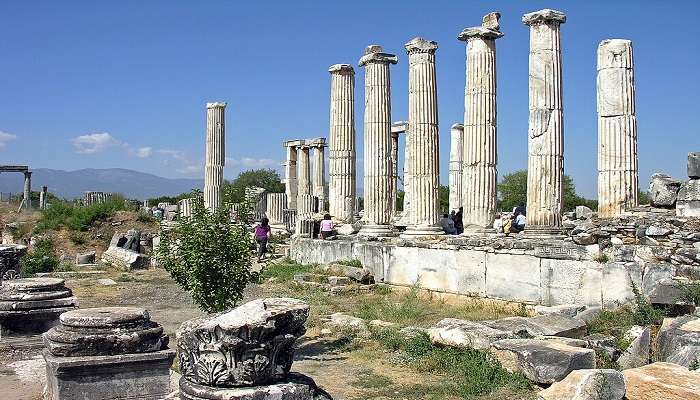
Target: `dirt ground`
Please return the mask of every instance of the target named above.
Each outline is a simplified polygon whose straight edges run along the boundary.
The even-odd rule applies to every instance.
[[[432,385],[440,383],[441,376],[420,373],[410,368],[387,362],[389,355],[381,348],[365,348],[350,352],[342,348],[338,338],[319,336],[320,327],[316,325],[310,328],[306,335],[299,340],[293,370],[310,376],[336,399],[358,400],[363,399],[414,399],[431,398],[420,394]],[[139,306],[148,309],[153,320],[163,325],[166,332],[171,338],[171,347],[174,347],[174,333],[183,321],[202,315],[192,302],[188,294],[180,289],[164,270],[153,269],[131,273],[109,271],[96,275],[67,278],[66,282],[80,301],[81,308],[104,306]],[[11,351],[0,349],[0,398],[4,400],[31,400],[40,399],[45,378],[44,365],[38,347],[28,351]],[[253,284],[246,289],[245,301],[262,297],[291,295],[282,285],[266,283],[261,285]],[[496,393],[479,399],[526,398]],[[111,279],[114,284],[104,284],[104,279]],[[352,300],[341,302],[346,303],[352,308]]]

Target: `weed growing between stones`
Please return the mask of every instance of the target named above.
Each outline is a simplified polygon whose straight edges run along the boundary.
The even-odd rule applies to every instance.
[[[358,260],[354,259],[350,259],[348,260],[342,260],[335,263],[338,264],[339,264],[357,268],[363,268],[363,267],[362,263]]]
[[[89,206],[81,206],[74,203],[62,201],[53,203],[52,206],[42,211],[41,219],[33,230],[38,233],[48,230],[56,230],[63,228],[74,231],[84,231],[88,229],[92,223],[98,220],[107,218],[122,210],[132,210],[133,206],[126,203],[124,198],[120,196],[114,196],[105,202],[93,204]]]
[[[311,273],[316,266],[300,264],[287,257],[279,262],[268,264],[260,274],[260,280],[263,282],[271,278],[279,282],[288,282],[292,281],[295,275],[301,273]]]

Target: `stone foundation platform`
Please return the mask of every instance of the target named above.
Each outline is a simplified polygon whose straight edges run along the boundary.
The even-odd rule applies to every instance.
[[[46,361],[47,375],[46,400],[62,400],[66,399],[83,400],[160,400],[166,397],[170,391],[169,371],[176,353],[172,350],[163,350],[155,352],[136,354],[124,354],[112,356],[58,357],[46,351],[44,357]]]
[[[324,391],[318,388],[312,379],[302,374],[290,373],[287,378],[282,381],[268,385],[248,387],[228,388],[215,388],[197,384],[190,382],[183,378],[180,381],[180,399],[185,400],[332,400],[331,396]]]
[[[348,237],[333,241],[314,240],[298,238],[290,245],[290,257],[300,263],[329,263],[344,260],[357,259],[372,272],[377,283],[405,286],[419,284],[421,288],[439,292],[550,306],[569,304],[584,304],[589,306],[612,305],[634,299],[633,284],[648,295],[660,281],[690,269],[700,271],[696,266],[678,266],[656,260],[649,246],[614,246],[602,258],[599,245],[583,246],[565,240],[529,239],[482,236],[468,237],[451,236],[441,240],[413,241],[398,239],[383,241],[371,241]]]

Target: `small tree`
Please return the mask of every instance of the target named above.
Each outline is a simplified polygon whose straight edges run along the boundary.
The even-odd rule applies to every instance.
[[[196,191],[191,194],[194,199],[192,217],[182,218],[174,228],[161,230],[161,240],[156,255],[157,260],[170,274],[181,287],[190,293],[195,303],[204,311],[209,313],[222,311],[236,306],[243,296],[243,291],[251,277],[250,240],[248,231],[244,225],[231,223],[227,204],[213,213],[204,208],[201,192]]]
[[[281,183],[281,179],[277,171],[270,169],[259,169],[255,170],[251,170],[240,173],[237,178],[230,182],[225,182],[224,189],[224,197],[226,202],[232,203],[240,203],[244,201],[246,187],[260,187],[272,193],[280,193],[285,191],[284,184]]]
[[[521,203],[526,204],[527,200],[527,170],[520,170],[503,176],[497,187],[499,198],[499,208],[505,211],[510,211],[516,206]],[[564,175],[562,184],[563,188],[563,195],[564,211],[573,211],[577,205],[584,205],[594,210],[597,210],[597,201],[587,199],[577,194],[573,180],[570,176]]]
[[[33,245],[31,250],[23,256],[22,263],[24,275],[28,276],[32,276],[37,273],[53,272],[60,263],[56,255],[53,238],[49,237],[45,237],[37,240]]]

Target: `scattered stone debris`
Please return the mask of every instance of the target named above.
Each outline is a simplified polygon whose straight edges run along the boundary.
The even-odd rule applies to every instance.
[[[622,353],[616,361],[623,370],[627,369],[640,367],[648,364],[650,359],[651,331],[649,327],[633,326],[623,336],[624,340],[630,343],[626,349],[621,349]]]
[[[700,317],[689,315],[676,318],[665,318],[659,331],[656,340],[656,360],[668,362],[688,367],[692,364],[700,362]]]
[[[626,388],[626,396],[628,400],[696,400],[700,399],[700,372],[696,371],[690,371],[685,367],[676,364],[663,362],[658,362],[641,367],[624,370],[623,372]]]
[[[611,369],[584,369],[573,371],[562,380],[554,383],[548,388],[538,393],[538,400],[621,400],[625,398],[626,391],[624,378],[621,372]]]
[[[438,322],[435,327],[429,330],[431,341],[436,344],[448,346],[467,348],[472,348],[480,350],[488,350],[492,343],[502,339],[515,338],[515,336],[512,332],[495,329],[477,322],[470,321],[452,318],[447,318]]]
[[[564,315],[550,314],[531,317],[511,317],[490,321],[484,321],[483,324],[498,330],[510,332],[515,335],[520,337],[527,338],[538,336],[558,336],[574,338],[580,338],[585,334],[586,326],[584,322],[578,319],[562,316]]]

